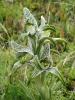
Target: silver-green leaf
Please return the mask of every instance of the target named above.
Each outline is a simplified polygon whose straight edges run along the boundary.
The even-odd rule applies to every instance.
[[[11,44],[12,48],[18,51],[19,52],[26,52],[32,55],[34,55],[32,51],[29,47],[25,46],[22,46],[18,44],[13,40],[12,39]]]
[[[56,67],[49,67],[51,68],[46,71],[49,72],[57,76],[62,82],[63,84],[64,82],[63,78],[59,71]]]
[[[41,58],[41,60],[47,57],[48,58],[50,58],[50,46],[48,42],[44,47],[42,51]]]
[[[37,30],[38,25],[36,20],[29,10],[28,8],[24,7],[23,11],[24,13],[24,26],[25,26],[27,21],[29,20],[31,24],[33,24]]]
[[[31,76],[31,78],[34,78],[43,72],[45,70],[39,70],[39,69],[35,67],[35,68]]]

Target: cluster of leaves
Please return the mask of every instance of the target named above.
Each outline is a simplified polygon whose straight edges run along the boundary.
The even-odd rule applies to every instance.
[[[26,46],[24,46],[17,44],[13,39],[11,42],[12,48],[13,48],[17,51],[16,55],[18,59],[18,60],[14,65],[14,69],[19,67],[22,66],[23,63],[25,66],[34,68],[34,70],[31,76],[31,78],[35,78],[37,87],[39,91],[41,98],[42,99],[48,100],[50,97],[51,99],[50,92],[52,93],[53,90],[49,89],[49,88],[45,81],[46,77],[46,73],[49,72],[57,76],[62,82],[63,84],[64,82],[64,81],[61,74],[60,73],[56,67],[53,67],[53,61],[51,57],[50,50],[50,43],[56,44],[56,42],[61,42],[59,43],[65,42],[65,44],[68,43],[64,40],[66,39],[56,38],[50,37],[50,32],[55,31],[55,28],[53,26],[45,24],[46,22],[46,21],[42,15],[41,18],[41,24],[42,25],[38,26],[37,22],[34,17],[30,12],[28,8],[24,8],[24,21],[23,19],[24,23],[23,26],[25,33],[23,35],[27,41],[26,42]],[[30,95],[31,100],[32,100],[32,98]],[[60,84],[59,82],[58,84]],[[22,83],[21,84],[22,86]]]

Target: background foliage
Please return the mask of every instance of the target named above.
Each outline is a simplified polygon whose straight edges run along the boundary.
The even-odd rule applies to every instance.
[[[37,100],[41,100],[41,98],[37,89],[34,79],[30,80],[30,77],[32,73],[33,68],[28,68],[23,66],[13,71],[13,67],[14,63],[18,61],[18,59],[15,59],[14,54],[13,56],[14,52],[12,49],[10,45],[10,40],[14,39],[16,42],[21,44],[24,45],[26,44],[25,38],[22,36],[22,33],[24,33],[23,28],[23,7],[25,7],[29,8],[33,15],[34,15],[38,22],[38,25],[40,25],[40,18],[42,14],[45,18],[48,24],[54,26],[56,30],[57,31],[51,31],[51,32],[50,36],[56,38],[54,37],[61,38],[65,38],[68,42],[69,43],[65,46],[62,42],[62,44],[59,43],[58,45],[51,44],[51,55],[53,60],[54,66],[56,66],[59,70],[63,76],[65,81],[65,86],[62,85],[60,81],[58,81],[58,78],[53,75],[49,74],[46,75],[47,78],[46,79],[47,84],[50,88],[51,86],[53,91],[52,94],[52,100],[74,100],[75,98],[75,32],[74,34],[75,30],[75,0],[0,0],[0,100],[29,100],[28,97],[26,99],[26,95],[33,95],[32,96],[33,98]],[[29,93],[27,91],[30,91],[30,93],[28,94],[25,93]],[[25,89],[27,90],[25,92],[24,88]],[[58,51],[53,51],[56,50]],[[10,74],[13,73],[12,75]],[[17,80],[19,79],[20,81]],[[59,95],[60,93],[60,97]]]

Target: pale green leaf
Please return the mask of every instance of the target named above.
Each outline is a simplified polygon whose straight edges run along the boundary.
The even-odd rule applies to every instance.
[[[37,51],[36,51],[39,57],[40,57],[40,51],[45,41],[48,40],[53,43],[55,44],[55,42],[53,38],[49,37],[44,37],[40,39],[39,44],[37,48]]]
[[[65,42],[63,43],[68,43],[65,39],[61,38],[53,38],[53,40],[60,43]]]
[[[34,78],[43,72],[45,70],[40,70],[37,68],[35,68],[31,76],[31,78]]]
[[[30,33],[22,33],[20,38],[24,41],[25,37],[26,39],[29,34]]]
[[[20,61],[17,61],[13,66],[13,68],[16,68],[21,66],[22,64],[21,65]]]
[[[33,24],[37,30],[38,25],[36,20],[29,10],[28,8],[24,7],[23,11],[24,13],[24,26],[25,26],[27,21],[29,20],[31,24]]]
[[[35,57],[30,61],[33,65],[34,63],[34,66],[40,70],[42,69],[42,66],[39,60],[37,55],[33,56]]]
[[[50,69],[46,70],[49,72],[55,75],[64,83],[64,80],[58,69],[55,67],[50,67]]]
[[[19,52],[26,52],[32,55],[34,55],[32,51],[29,47],[25,46],[22,46],[18,44],[13,40],[12,39],[11,44],[12,48],[18,51]]]
[[[36,35],[35,34],[33,35],[30,34],[29,37],[28,42],[31,42],[28,47],[31,48],[31,49],[34,53],[35,55],[36,49],[36,43],[37,45],[36,40]],[[31,43],[31,47],[30,45]]]
[[[44,47],[42,51],[41,58],[41,60],[47,57],[48,58],[50,58],[50,46],[48,42]]]
[[[44,17],[42,15],[41,17],[41,25],[38,27],[41,29],[42,31],[42,29],[45,25],[46,21]]]
[[[32,42],[30,37],[28,37],[27,47],[28,46],[33,52]]]

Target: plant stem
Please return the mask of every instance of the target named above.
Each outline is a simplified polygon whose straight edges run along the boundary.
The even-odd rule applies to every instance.
[[[49,100],[50,95],[48,86],[45,84],[45,80],[46,72],[45,71],[40,75],[39,75],[35,78],[36,84],[40,94],[42,100]]]

